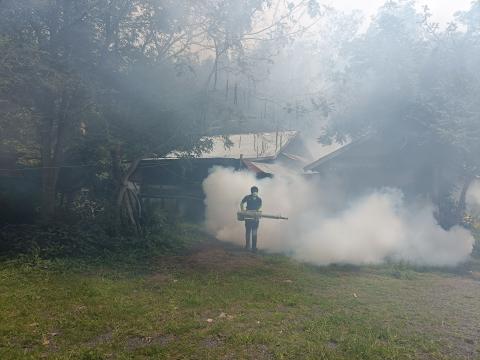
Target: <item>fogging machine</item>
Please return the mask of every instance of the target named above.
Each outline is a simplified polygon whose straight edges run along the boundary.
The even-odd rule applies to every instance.
[[[244,210],[246,211],[241,211],[237,212],[237,220],[239,221],[252,220],[258,220],[261,218],[276,219],[285,220],[289,220],[287,219],[289,218],[278,215],[273,215],[263,214],[262,211],[248,210]]]

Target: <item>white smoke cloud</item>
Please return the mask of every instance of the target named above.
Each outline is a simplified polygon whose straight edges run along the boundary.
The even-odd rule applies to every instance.
[[[467,194],[467,206],[469,211],[474,214],[478,216],[480,216],[480,180],[477,180],[471,185]]]
[[[289,217],[288,221],[263,219],[260,223],[258,248],[272,252],[284,252],[299,260],[319,265],[327,265],[333,263],[364,264],[378,264],[388,260],[403,261],[418,265],[453,266],[468,259],[473,247],[474,239],[468,231],[460,227],[455,227],[447,232],[439,226],[433,216],[434,208],[429,204],[406,205],[401,191],[390,189],[383,189],[352,202],[346,202],[342,192],[335,186],[326,182],[312,182],[294,174],[280,178],[257,180],[251,173],[239,172],[224,168],[214,168],[203,184],[206,195],[206,225],[208,230],[220,240],[244,246],[244,224],[236,220],[236,212],[244,195],[248,194],[251,186],[255,184],[260,187],[264,213],[285,215]]]

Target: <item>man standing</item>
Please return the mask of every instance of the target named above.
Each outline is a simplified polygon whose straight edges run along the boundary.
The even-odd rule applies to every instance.
[[[253,252],[256,252],[257,248],[257,233],[259,225],[259,219],[246,219],[245,221],[246,237],[246,245],[245,247],[247,250],[251,248]],[[245,203],[246,205],[246,210],[260,211],[262,206],[262,201],[258,194],[258,188],[254,185],[251,189],[251,194],[246,196],[242,199],[240,207],[243,212],[245,209]],[[250,236],[251,238],[251,247],[250,246]]]

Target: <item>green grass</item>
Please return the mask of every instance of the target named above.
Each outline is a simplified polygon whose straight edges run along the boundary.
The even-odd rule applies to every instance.
[[[211,243],[188,255],[159,258],[150,263],[108,265],[63,261],[37,261],[33,264],[16,261],[0,263],[0,359],[164,359],[423,359],[479,358],[480,283],[469,276],[441,271],[427,271],[396,265],[377,267],[331,267],[321,268],[297,263],[281,256],[255,256]]]

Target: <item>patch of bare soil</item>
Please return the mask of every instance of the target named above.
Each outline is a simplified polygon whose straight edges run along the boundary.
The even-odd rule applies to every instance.
[[[259,267],[262,263],[262,258],[259,256],[246,251],[241,248],[212,239],[212,240],[199,244],[192,248],[185,255],[179,256],[167,256],[159,258],[159,267],[166,270],[171,270],[177,268],[198,269],[215,271],[216,270],[228,271],[251,267]],[[165,281],[160,274],[154,276],[158,276],[160,281]]]
[[[197,253],[191,255],[185,259],[185,263],[189,266],[195,268],[201,268],[213,270],[221,269],[224,270],[235,270],[248,267],[254,267],[259,266],[263,261],[258,257],[249,253],[240,251],[232,252],[220,247],[209,248],[203,249]]]
[[[175,337],[172,335],[154,335],[156,336],[140,337],[132,337],[128,338],[126,342],[129,349],[132,350],[144,347],[157,345],[158,346],[165,346],[175,340]]]
[[[266,345],[254,345],[249,348],[247,352],[247,358],[249,359],[262,360],[266,360],[273,359],[274,357],[273,353],[270,351]]]
[[[165,273],[156,273],[148,277],[148,280],[153,283],[159,285],[161,285],[169,283],[174,281],[175,280],[173,276],[171,274]]]
[[[275,358],[274,354],[270,351],[266,345],[252,345],[247,348],[245,352],[241,354],[235,353],[230,353],[222,357],[223,360],[235,360],[239,359],[258,360],[269,360]]]
[[[90,347],[95,347],[99,345],[111,342],[113,339],[113,333],[114,332],[110,331],[109,332],[102,334],[99,335],[90,340],[87,344]]]
[[[224,339],[220,336],[213,336],[215,337],[210,337],[205,339],[202,341],[202,345],[207,348],[215,348],[223,345],[224,343]]]

